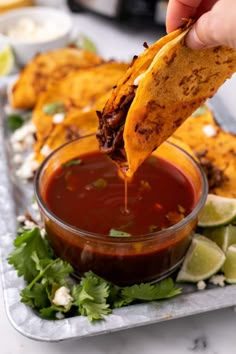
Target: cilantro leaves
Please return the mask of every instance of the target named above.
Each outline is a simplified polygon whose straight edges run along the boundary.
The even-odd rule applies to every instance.
[[[31,230],[27,230],[22,227],[17,237],[14,242],[15,249],[10,254],[8,260],[14,267],[17,271],[19,276],[23,276],[27,285],[21,292],[21,301],[37,311],[45,319],[54,319],[67,317],[75,315],[87,316],[90,321],[94,321],[104,319],[104,316],[112,312],[112,309],[121,307],[133,303],[143,301],[153,301],[172,297],[181,293],[181,289],[175,287],[173,280],[170,278],[164,280],[156,284],[142,284],[125,287],[120,287],[111,283],[96,275],[91,271],[85,273],[80,282],[76,283],[70,276],[73,271],[72,266],[68,263],[59,258],[55,258],[46,238],[41,236],[41,230],[37,227]],[[55,293],[64,289],[69,295],[69,301],[65,302],[64,297],[62,302],[57,303]]]
[[[109,236],[116,237],[130,237],[131,235],[132,234],[119,230],[111,229],[109,233]]]
[[[72,296],[74,297],[75,301],[74,303],[78,306],[80,315],[88,316],[90,321],[98,320],[103,319],[103,315],[111,313],[110,305],[107,301],[109,294],[109,288],[110,286],[108,282],[101,278],[96,276],[93,272],[87,272],[81,280],[80,284],[73,288]]]
[[[74,165],[79,165],[83,162],[82,161],[81,159],[72,159],[74,160],[70,160],[62,165],[64,166],[62,167],[68,167]]]
[[[23,276],[26,282],[30,283],[35,277],[38,273],[37,266],[32,256],[33,252],[37,252],[39,259],[51,259],[52,255],[52,251],[49,247],[48,243],[41,237],[40,230],[37,228],[31,230],[27,230],[22,233],[16,238],[14,242],[15,248],[9,257],[8,262],[12,264],[17,271],[19,276]]]
[[[52,115],[58,113],[65,113],[65,111],[64,104],[61,102],[55,102],[53,103],[45,104],[43,107],[43,112],[48,115]]]

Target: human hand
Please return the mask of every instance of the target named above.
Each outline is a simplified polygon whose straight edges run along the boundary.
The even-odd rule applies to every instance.
[[[167,12],[166,25],[168,33],[183,25],[184,21],[183,19],[190,18],[197,19],[186,38],[186,44],[193,49],[199,49],[213,47],[219,45],[227,45],[236,49],[236,0],[169,0]]]

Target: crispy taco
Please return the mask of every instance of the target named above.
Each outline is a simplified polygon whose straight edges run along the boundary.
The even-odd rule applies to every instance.
[[[205,106],[205,111],[200,114],[189,117],[174,133],[171,138],[175,144],[185,149],[187,152],[192,151],[191,155],[194,154],[203,168],[207,176],[210,193],[232,198],[236,198],[236,135],[230,133],[223,130],[215,121],[212,112]]]
[[[34,159],[39,163],[41,163],[49,153],[67,142],[74,140],[86,135],[91,134],[95,134],[97,130],[98,126],[96,111],[98,109],[102,109],[108,98],[110,94],[110,91],[97,99],[95,106],[86,112],[81,111],[71,111],[67,112],[63,121],[57,124],[54,124],[53,128],[51,132],[45,140],[37,140],[35,144],[34,149],[35,154]]]
[[[55,127],[55,114],[60,113],[64,113],[63,121],[67,119],[67,116],[74,116],[79,115],[80,112],[85,112],[94,109],[101,109],[101,105],[98,103],[101,98],[104,106],[105,102],[103,96],[110,92],[120,79],[127,69],[128,65],[126,63],[112,62],[108,62],[95,67],[85,70],[76,71],[59,81],[54,85],[50,85],[50,88],[46,92],[41,95],[33,112],[33,122],[36,128],[37,146],[44,145],[45,141],[52,132]],[[56,109],[50,109],[54,107]]]
[[[40,147],[36,144],[35,149],[35,153],[34,160],[40,163],[44,160],[46,156],[54,150],[67,142],[74,140],[92,133],[95,134],[97,129],[97,120],[96,111],[92,110],[88,112],[82,112],[75,114],[71,114],[62,124],[58,124],[53,130],[52,132],[46,140]]]
[[[97,135],[101,149],[109,154],[125,172],[128,177],[132,177],[134,173],[150,153],[154,150],[176,130],[184,121],[188,117],[208,98],[212,96],[224,82],[228,78],[236,71],[236,50],[223,46],[198,51],[187,48],[185,44],[185,36],[190,28],[178,30],[162,38],[144,51],[139,57],[134,59],[133,64],[114,90],[103,111],[99,113],[99,129]]]
[[[12,107],[20,109],[30,109],[34,107],[39,97],[40,93],[44,92],[49,85],[56,82],[65,77],[72,72],[91,67],[101,64],[103,61],[100,57],[88,51],[68,47],[51,51],[45,53],[39,54],[23,69],[14,85],[13,86],[10,95],[10,100]]]

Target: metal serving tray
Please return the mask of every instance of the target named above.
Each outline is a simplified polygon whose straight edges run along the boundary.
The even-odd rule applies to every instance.
[[[12,325],[22,334],[32,339],[51,342],[91,336],[163,321],[236,305],[236,285],[232,285],[221,288],[212,286],[205,290],[197,291],[195,286],[184,286],[183,294],[175,298],[169,300],[128,306],[120,309],[114,310],[112,314],[108,315],[104,321],[91,324],[86,317],[80,316],[54,321],[43,320],[30,308],[20,302],[20,290],[24,287],[24,283],[23,279],[18,277],[15,270],[7,263],[7,258],[13,247],[13,242],[16,232],[16,216],[30,209],[30,205],[32,200],[32,185],[28,184],[24,184],[16,178],[11,157],[12,157],[7,135],[4,125],[5,118],[3,107],[7,103],[5,89],[0,87],[0,246],[0,253],[1,257],[0,266],[0,273],[2,281],[5,306],[8,317]]]

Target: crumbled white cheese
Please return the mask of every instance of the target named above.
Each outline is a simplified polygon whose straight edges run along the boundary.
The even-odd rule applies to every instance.
[[[48,145],[44,145],[41,149],[40,151],[43,156],[47,157],[52,151]]]
[[[18,153],[22,152],[24,151],[24,147],[23,144],[22,144],[19,142],[13,142],[12,145],[13,152]]]
[[[28,150],[28,149],[32,149],[33,146],[35,141],[34,136],[35,130],[35,126],[30,122],[25,123],[22,127],[18,129],[12,134],[11,139],[10,138],[12,148],[14,153],[21,153]],[[19,161],[19,156],[15,159]],[[15,163],[19,163],[21,162],[17,162]]]
[[[41,216],[39,212],[35,214],[34,217],[37,222],[40,222],[41,220]]]
[[[17,221],[21,223],[25,222],[26,218],[24,215],[20,215],[18,216],[17,217]]]
[[[34,173],[37,169],[39,167],[39,163],[38,162],[34,160],[34,153],[30,153],[26,158],[24,162],[16,172],[16,174],[19,178],[24,179],[29,179],[33,177]]]
[[[145,75],[145,73],[140,74],[138,77],[137,76],[133,83],[134,86],[138,86],[140,82]]]
[[[56,290],[54,297],[52,301],[52,303],[58,306],[62,306],[65,307],[69,306],[73,299],[71,295],[70,296],[70,291],[67,287],[63,286]]]
[[[15,154],[13,157],[13,161],[15,164],[19,164],[23,162],[23,158],[21,154]]]
[[[65,315],[61,312],[56,312],[55,317],[59,320],[66,318],[65,317]]]
[[[46,233],[46,232],[45,228],[41,228],[40,233],[41,233],[41,237],[44,239],[45,239]]]
[[[206,284],[205,281],[202,280],[198,282],[197,285],[198,290],[204,290],[206,288]]]
[[[53,115],[53,119],[52,120],[54,124],[59,124],[63,122],[65,118],[65,113],[57,113]]]
[[[11,138],[11,142],[13,143],[20,142],[24,143],[26,138],[30,135],[34,134],[36,131],[36,129],[33,123],[31,122],[29,122],[25,124],[20,128],[18,129],[12,134]]]
[[[202,129],[204,133],[207,137],[213,137],[217,135],[217,131],[215,127],[213,125],[209,124],[204,126],[203,127]]]
[[[25,147],[30,147],[34,145],[35,141],[34,137],[31,133],[30,135],[26,136],[24,140],[24,143]]]
[[[36,227],[37,225],[33,222],[29,220],[25,220],[24,224],[24,228],[28,230],[29,229],[30,230]]]
[[[212,276],[209,280],[209,282],[215,285],[217,285],[221,287],[224,287],[225,285],[225,276],[223,275],[216,275]]]
[[[4,111],[6,115],[17,114],[22,114],[22,111],[21,110],[12,108],[12,106],[10,104],[6,104],[4,107]],[[13,84],[8,85],[8,90],[10,86],[10,90],[12,85]]]
[[[41,217],[38,205],[36,202],[33,202],[31,206],[31,207],[34,211],[34,218],[36,221],[40,221],[41,219]]]
[[[35,202],[33,202],[31,206],[33,210],[38,211],[39,209],[38,204]]]

